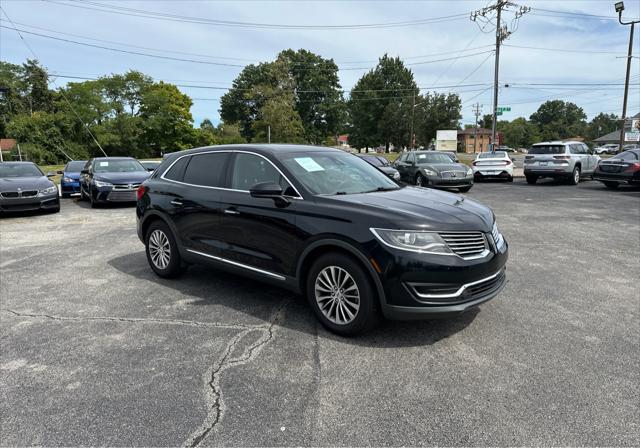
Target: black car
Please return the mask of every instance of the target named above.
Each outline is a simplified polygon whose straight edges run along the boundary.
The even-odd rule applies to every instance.
[[[640,149],[634,149],[620,153],[609,159],[605,159],[600,161],[593,175],[593,179],[603,182],[606,187],[614,189],[619,187],[620,184],[627,183],[631,185],[640,185]]]
[[[402,153],[400,157],[395,161],[394,167],[400,172],[401,180],[421,186],[427,186],[439,188],[447,188],[456,189],[462,192],[467,192],[472,188],[474,180],[473,172],[471,168],[465,165],[452,160],[452,154],[434,151],[411,151]]]
[[[175,277],[187,264],[208,262],[215,266],[276,284],[305,295],[322,324],[334,332],[346,335],[359,333],[371,327],[380,314],[391,319],[414,319],[457,315],[494,297],[504,286],[507,244],[498,230],[493,212],[482,204],[456,194],[398,184],[358,157],[335,149],[294,145],[232,145],[183,151],[168,158],[138,190],[137,215],[137,233],[146,248],[147,259],[153,271],[161,277]]]
[[[81,172],[80,179],[80,194],[82,200],[89,200],[93,208],[101,203],[130,202],[136,202],[136,191],[140,184],[149,177],[149,172],[136,159],[129,157],[100,157],[89,160]]]
[[[49,173],[45,176],[38,166],[31,162],[0,162],[0,212],[18,212],[38,210],[45,210],[56,212],[60,210],[59,192],[57,186],[48,178],[56,175],[56,173]]]
[[[371,154],[358,154],[356,155],[369,163],[373,166],[377,168],[389,177],[395,180],[400,180],[400,176],[399,171],[392,167],[390,163],[385,157],[377,155]]]

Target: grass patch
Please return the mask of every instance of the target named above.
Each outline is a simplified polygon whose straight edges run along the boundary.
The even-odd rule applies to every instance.
[[[64,169],[65,165],[40,165],[39,167],[45,174],[45,175],[49,172],[56,172]],[[57,185],[59,185],[61,180],[62,175],[57,175],[50,178]]]

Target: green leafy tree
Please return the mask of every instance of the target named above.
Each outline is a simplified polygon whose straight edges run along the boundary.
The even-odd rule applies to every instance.
[[[535,124],[523,117],[519,117],[511,121],[499,121],[497,127],[498,131],[502,133],[504,137],[504,144],[513,148],[529,147],[540,139],[539,135],[538,128]]]
[[[256,141],[266,142],[270,131],[270,135],[271,142],[288,143],[300,143],[304,141],[304,127],[299,114],[295,108],[294,99],[292,94],[282,93],[271,97],[265,103],[260,110],[260,119],[254,122],[254,132]]]
[[[454,94],[441,94],[433,92],[420,97],[417,101],[418,105],[415,112],[415,129],[417,144],[427,146],[430,142],[436,138],[437,130],[449,130],[458,129],[461,116],[461,101],[458,95]]]
[[[531,115],[530,120],[537,125],[541,139],[546,140],[566,139],[566,138],[584,135],[586,131],[586,115],[582,109],[573,103],[560,100],[552,100],[544,103]]]
[[[620,125],[621,121],[617,115],[611,114],[600,113],[592,119],[587,128],[587,137],[592,140],[609,133],[620,129]]]
[[[192,125],[193,119],[190,110],[193,101],[186,95],[180,92],[176,86],[159,82],[145,88],[142,92],[142,101],[139,114],[142,120],[142,137],[145,147],[141,149],[142,155],[149,156],[159,156],[167,152],[172,152],[190,147],[195,139],[195,133]]]

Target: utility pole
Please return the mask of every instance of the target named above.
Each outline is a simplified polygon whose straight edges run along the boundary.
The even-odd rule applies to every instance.
[[[529,7],[517,5],[509,0],[496,0],[496,3],[471,13],[470,19],[475,22],[479,20],[481,21],[490,22],[493,17],[486,17],[495,13],[496,18],[495,37],[495,43],[496,47],[495,52],[494,81],[492,124],[491,151],[495,152],[496,132],[497,127],[498,105],[499,83],[499,69],[500,47],[503,41],[507,39],[513,32],[513,27],[517,27],[517,23],[520,17],[532,9]],[[511,23],[512,30],[506,25],[502,26],[502,16],[503,12],[509,12],[509,7],[520,7],[515,13],[514,19]]]
[[[415,102],[415,94],[414,92],[412,99],[413,97],[412,104],[411,127],[410,136],[410,150],[411,150],[415,149],[414,140],[414,120],[416,103]]]
[[[22,160],[22,156],[19,143],[16,143],[18,151],[19,159],[21,162]]]
[[[615,4],[615,9],[618,14],[620,24],[625,25],[631,25],[627,60],[623,107],[621,121],[622,119],[619,140],[619,150],[622,150],[624,143],[624,136],[626,120],[627,106],[631,64],[633,51],[633,40],[635,23],[640,23],[640,20],[627,22],[622,22],[622,13],[624,9],[624,2],[620,1]]]
[[[477,103],[473,105],[473,109],[475,117],[474,138],[474,154],[476,153],[477,143],[478,120],[479,115],[481,114],[482,106],[481,104]],[[466,153],[466,149],[465,147],[465,151]]]
[[[271,141],[271,129],[269,124],[268,126],[268,142],[270,145]]]

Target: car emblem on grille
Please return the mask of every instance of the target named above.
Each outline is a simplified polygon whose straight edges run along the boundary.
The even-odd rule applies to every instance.
[[[128,184],[128,188],[129,190],[133,189],[133,184]]]
[[[452,177],[456,177],[457,176],[456,172],[452,172],[451,175]]]
[[[17,188],[17,192],[20,193],[22,192],[22,189],[21,188]]]

